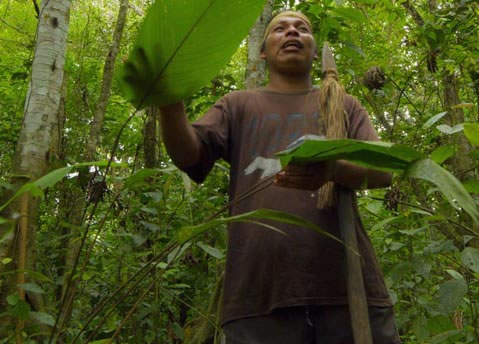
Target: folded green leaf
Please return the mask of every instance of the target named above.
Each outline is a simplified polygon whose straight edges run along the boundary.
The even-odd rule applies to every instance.
[[[296,142],[288,149],[277,154],[283,167],[290,163],[299,164],[304,164],[330,160],[344,159],[365,167],[388,172],[404,173],[404,177],[418,178],[431,182],[442,192],[453,207],[457,209],[461,208],[469,214],[475,222],[479,224],[479,213],[476,203],[460,182],[450,173],[422,154],[406,146],[384,142],[363,141],[347,139],[327,140],[319,136],[307,135]]]
[[[447,114],[447,111],[443,112],[442,112],[435,115],[428,120],[427,121],[423,126],[425,129],[430,127],[435,123],[438,121]]]
[[[451,135],[459,132],[464,130],[464,123],[461,123],[456,125],[453,127],[448,126],[450,125],[441,124],[443,125],[438,125],[436,128],[442,132],[446,134]]]
[[[133,103],[135,107],[142,108],[154,104],[161,105],[173,103],[190,96],[215,76],[230,58],[248,33],[263,8],[265,1],[255,0],[157,0],[150,8],[128,59],[118,74],[120,85],[127,99]]]
[[[412,162],[425,157],[424,155],[404,145],[390,143],[377,141],[364,141],[348,139],[343,139],[327,140],[318,136],[308,135],[287,150],[277,153],[283,167],[290,163],[301,164],[330,160],[344,159],[365,167],[372,168],[388,172],[403,172],[409,165]]]

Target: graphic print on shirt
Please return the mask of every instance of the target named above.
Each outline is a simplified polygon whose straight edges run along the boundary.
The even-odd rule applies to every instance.
[[[248,142],[249,146],[248,154],[252,161],[244,171],[246,176],[257,171],[261,171],[261,179],[267,178],[276,174],[281,170],[281,165],[279,159],[274,158],[275,153],[284,149],[290,144],[294,142],[308,131],[308,127],[311,127],[311,118],[316,124],[319,117],[319,112],[314,112],[308,121],[307,115],[300,113],[293,113],[285,115],[286,121],[282,120],[281,115],[277,114],[266,114],[262,116],[252,116],[249,120],[245,127],[248,128],[248,137],[251,138]],[[282,127],[281,123],[286,123]]]

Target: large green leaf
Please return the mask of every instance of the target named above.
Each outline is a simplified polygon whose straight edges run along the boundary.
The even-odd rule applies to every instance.
[[[197,245],[207,253],[212,256],[218,259],[220,259],[224,258],[224,254],[218,249],[214,247],[212,247],[202,242],[198,242]]]
[[[432,125],[438,121],[447,114],[447,111],[443,112],[442,112],[435,115],[429,119],[427,121],[423,126],[423,128],[428,128],[432,126]]]
[[[461,259],[463,264],[475,272],[479,273],[479,249],[477,248],[470,247],[466,247],[462,253],[461,254]]]
[[[43,324],[51,326],[54,326],[55,322],[55,321],[54,317],[47,313],[41,312],[30,312],[30,316],[34,319]]]
[[[455,279],[442,283],[439,288],[438,295],[441,306],[441,312],[445,315],[452,313],[461,303],[468,290],[467,285],[464,279]]]
[[[25,290],[25,291],[35,293],[42,294],[46,293],[45,292],[41,287],[34,283],[24,283],[22,284],[17,284],[18,287]]]
[[[439,147],[432,152],[431,155],[432,160],[439,164],[441,164],[449,158],[454,155],[455,151],[455,146],[453,145],[445,145]]]
[[[333,235],[323,230],[313,223],[305,219],[288,213],[269,209],[259,209],[257,210],[230,217],[214,219],[199,225],[188,226],[182,227],[178,230],[176,239],[179,244],[182,244],[195,237],[207,231],[220,225],[232,222],[248,222],[258,224],[277,231],[282,232],[271,225],[270,224],[262,223],[261,220],[271,220],[281,223],[292,224],[297,226],[311,229],[341,243],[343,242]]]
[[[21,195],[25,193],[29,192],[35,197],[39,197],[43,195],[43,190],[53,186],[74,170],[83,167],[96,166],[100,167],[104,167],[108,165],[110,161],[107,160],[103,161],[89,162],[79,163],[72,166],[68,166],[60,168],[54,170],[34,181],[29,183],[26,183],[20,187],[16,193],[8,200],[0,206],[0,212],[4,209],[14,200]],[[112,167],[125,167],[128,166],[124,163],[111,162],[110,165]]]
[[[452,206],[457,209],[460,207],[470,215],[476,223],[479,223],[479,212],[476,203],[460,182],[449,172],[430,159],[425,158],[414,162],[406,171],[404,175],[406,177],[419,178],[430,182],[437,186],[447,199]]]
[[[436,128],[440,131],[446,134],[451,135],[459,132],[464,130],[464,123],[461,123],[454,126],[455,127],[450,127],[450,126],[445,124],[439,125]]]
[[[366,18],[364,14],[359,10],[355,8],[339,7],[341,8],[333,8],[334,13],[335,12],[342,17],[349,21],[353,21],[358,23],[362,23],[366,22]]]
[[[118,75],[121,87],[127,99],[139,108],[154,104],[160,105],[174,103],[191,95],[214,77],[227,62],[245,37],[263,8],[265,0],[157,0],[150,8],[131,53]]]
[[[301,164],[330,160],[344,159],[366,167],[389,172],[403,172],[412,162],[425,157],[424,155],[404,145],[390,143],[377,141],[364,141],[348,139],[343,139],[327,140],[320,136],[308,135],[298,141],[285,151],[277,153],[283,167],[290,163]]]
[[[464,126],[464,132],[469,141],[473,144],[479,146],[479,123],[465,123]]]

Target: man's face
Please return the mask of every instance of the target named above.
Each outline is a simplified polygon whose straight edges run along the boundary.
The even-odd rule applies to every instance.
[[[260,56],[267,61],[270,70],[289,73],[294,72],[309,72],[312,66],[313,59],[316,57],[316,44],[309,25],[300,18],[290,16],[286,16],[281,18],[272,28],[265,41],[265,47]]]

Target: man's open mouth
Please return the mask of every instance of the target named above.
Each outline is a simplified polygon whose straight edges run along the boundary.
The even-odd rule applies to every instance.
[[[293,40],[295,41],[289,41],[283,44],[282,49],[285,49],[293,47],[300,49],[304,48],[303,47],[303,44],[299,41]]]

